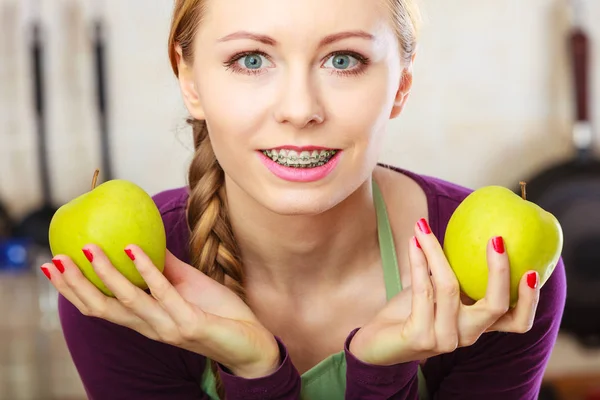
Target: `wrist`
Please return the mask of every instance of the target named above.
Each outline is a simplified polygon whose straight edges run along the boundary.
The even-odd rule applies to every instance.
[[[387,335],[382,337],[381,333],[382,328],[375,325],[368,325],[355,331],[355,334],[349,336],[348,351],[354,358],[363,363],[374,366],[387,367],[417,361],[410,353],[405,354],[401,354],[397,345],[392,345],[393,341],[386,340]]]
[[[281,364],[281,352],[280,347],[275,337],[272,337],[272,343],[261,350],[261,353],[259,358],[250,362],[230,367],[230,371],[235,375],[247,379],[252,379],[264,377],[273,374],[278,369]]]
[[[371,364],[372,362],[371,358],[368,354],[368,351],[365,351],[365,332],[364,328],[360,328],[351,333],[349,338],[348,351],[358,360],[364,363]]]

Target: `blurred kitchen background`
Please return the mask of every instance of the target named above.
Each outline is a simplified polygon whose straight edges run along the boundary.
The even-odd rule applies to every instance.
[[[187,164],[191,157],[191,134],[184,121],[186,113],[167,59],[166,47],[172,0],[0,0],[0,400],[73,400],[86,398],[62,337],[56,311],[56,293],[37,267],[49,258],[46,248],[48,216],[53,209],[89,189],[94,168],[102,167],[101,179],[122,178],[134,181],[150,193],[185,184]],[[600,169],[593,159],[600,157],[600,133],[586,129],[586,120],[600,121],[600,0],[579,0],[574,14],[568,0],[421,0],[425,21],[415,68],[414,89],[403,116],[391,122],[382,160],[421,173],[437,176],[473,188],[494,183],[517,189],[520,180],[528,180],[531,197],[558,215],[565,230],[565,258],[569,276],[569,294],[563,329],[547,369],[545,390],[540,399],[600,399]],[[589,80],[580,84],[589,100],[589,113],[576,110],[571,48],[583,49],[584,36],[570,39],[574,26],[580,26],[589,38]],[[41,22],[42,56],[39,70],[42,74],[42,104],[36,104],[33,41],[33,22]],[[569,160],[579,160],[544,179],[529,181],[537,174]],[[96,68],[98,36],[104,51],[104,74]],[[98,84],[100,75],[105,101],[98,103]],[[94,27],[101,22],[101,35]]]

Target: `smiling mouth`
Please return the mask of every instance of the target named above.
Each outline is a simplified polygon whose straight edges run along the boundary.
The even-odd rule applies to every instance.
[[[301,151],[282,149],[274,149],[272,150],[260,150],[264,155],[280,165],[295,168],[315,168],[326,164],[340,151],[331,149],[327,150],[321,150]]]

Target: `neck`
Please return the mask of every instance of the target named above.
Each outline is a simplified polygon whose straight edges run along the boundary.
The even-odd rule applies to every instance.
[[[370,178],[345,200],[326,212],[315,215],[279,215],[265,208],[248,196],[242,189],[226,178],[229,214],[232,226],[243,260],[246,279],[251,285],[266,286],[279,292],[298,293],[328,288],[339,284],[340,280],[353,275],[353,273],[377,262],[379,258],[376,217]]]

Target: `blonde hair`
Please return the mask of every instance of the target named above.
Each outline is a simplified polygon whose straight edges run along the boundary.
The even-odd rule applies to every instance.
[[[192,265],[215,280],[225,285],[245,301],[243,266],[238,248],[229,222],[223,171],[213,151],[205,121],[201,120],[188,119],[188,123],[192,126],[195,152],[189,169],[188,178],[190,193],[188,202],[187,221],[191,232],[189,246]],[[183,59],[190,64],[193,60],[193,45],[197,30],[204,12],[205,0],[175,0],[168,47],[170,62],[175,75],[179,76],[176,47],[180,45]],[[410,60],[415,52],[420,19],[416,0],[385,0],[390,10],[405,62]],[[224,398],[223,388],[214,361],[212,366],[217,384],[217,388],[220,398]]]

